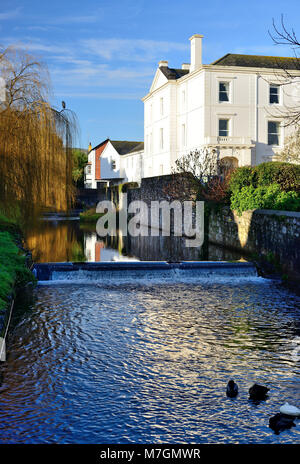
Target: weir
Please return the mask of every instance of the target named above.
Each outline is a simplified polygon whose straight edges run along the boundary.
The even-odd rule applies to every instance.
[[[52,281],[61,282],[97,281],[102,282],[118,283],[142,281],[172,282],[181,281],[189,281],[194,282],[201,279],[226,278],[238,278],[257,277],[257,270],[254,264],[249,262],[190,262],[186,261],[178,262],[142,261],[138,262],[102,262],[74,263],[70,262],[62,263],[41,263],[34,266],[36,276],[39,282],[48,282]]]

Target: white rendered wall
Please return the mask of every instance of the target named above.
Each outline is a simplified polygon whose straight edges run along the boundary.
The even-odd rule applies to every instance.
[[[283,118],[288,108],[299,107],[300,102],[299,81],[280,87],[280,104],[269,104],[270,84],[281,84],[282,78],[277,71],[263,69],[209,66],[205,66],[199,70],[177,80],[166,83],[162,80],[162,87],[158,88],[159,79],[156,72],[154,90],[144,98],[145,110],[145,140],[144,177],[162,175],[160,168],[163,165],[163,174],[170,174],[176,158],[200,147],[217,145],[220,157],[233,156],[237,158],[240,166],[245,165],[254,165],[271,160],[280,152],[283,147],[285,137],[293,130],[283,127]],[[268,121],[276,121],[281,122],[280,133],[280,146],[268,146]],[[230,87],[230,102],[219,102],[219,82],[228,82]],[[220,143],[219,139],[219,119],[229,119],[229,136]],[[164,150],[159,145],[159,128],[164,128]],[[164,116],[159,113],[160,98],[164,98]],[[183,140],[183,125],[185,132],[185,140]]]
[[[113,146],[109,140],[101,155],[100,161],[101,165],[101,179],[116,179],[121,177],[120,172],[120,156],[116,150]],[[115,162],[115,168],[114,170],[111,163]]]
[[[88,161],[90,164],[85,167],[85,188],[89,188],[86,186],[89,184],[91,184],[90,188],[97,188],[97,186],[95,178],[95,150],[91,150],[88,155]],[[87,172],[87,170],[88,166],[91,166],[91,171],[89,175]]]
[[[143,151],[133,152],[135,153],[120,156],[121,170],[120,170],[122,179],[123,177],[123,182],[134,182],[141,183],[143,164]]]
[[[158,176],[170,172],[170,162],[172,138],[173,132],[171,117],[173,114],[172,109],[174,105],[174,93],[176,103],[176,92],[173,91],[173,85],[170,83],[158,90],[154,91],[150,98],[145,102],[145,106],[144,151],[144,177]],[[161,100],[163,103],[163,113],[161,110]],[[161,143],[161,133],[163,136],[163,146]]]

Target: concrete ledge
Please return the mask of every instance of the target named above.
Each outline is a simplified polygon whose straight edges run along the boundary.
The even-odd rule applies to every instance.
[[[298,218],[300,219],[300,212],[289,211],[277,210],[258,209],[257,209],[255,210],[253,210],[253,214],[260,214],[274,216],[284,216]]]
[[[250,262],[187,262],[189,261],[175,263],[171,262],[149,261],[140,261],[135,262],[100,262],[78,263],[41,263],[34,266],[36,276],[39,281],[43,281],[52,280],[52,276],[53,272],[67,272],[90,271],[95,272],[102,271],[134,271],[138,270],[151,271],[171,271],[175,269],[182,270],[202,270],[217,270],[226,272],[228,270],[237,270],[247,269],[255,271],[256,269],[254,264]]]

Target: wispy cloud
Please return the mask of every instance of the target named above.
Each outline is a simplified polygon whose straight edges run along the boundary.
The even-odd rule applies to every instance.
[[[56,97],[65,98],[77,98],[92,99],[115,100],[139,100],[141,97],[141,95],[137,93],[133,94],[121,92],[110,93],[108,92],[58,92],[57,94],[56,92]]]
[[[63,69],[60,67],[51,67],[51,73],[54,83],[65,86],[69,88],[78,88],[79,90],[88,89],[93,92],[98,88],[125,88],[129,86],[133,88],[139,88],[144,87],[147,82],[153,77],[153,69],[150,67],[133,69],[129,67],[124,67],[112,68],[104,64],[93,64],[86,66],[72,66],[71,68]]]
[[[126,39],[79,39],[72,43],[67,41],[63,44],[57,42],[38,39],[34,37],[27,37],[24,41],[14,45],[18,48],[24,48],[33,53],[40,53],[48,63],[51,77],[56,93],[66,96],[106,99],[139,99],[145,94],[151,83],[154,73],[152,61],[163,58],[164,54],[174,50],[179,51],[186,50],[186,46],[175,42]],[[13,42],[8,36],[4,42],[9,43]]]
[[[173,51],[184,51],[188,49],[188,45],[174,42],[133,39],[124,39],[113,38],[109,39],[91,39],[81,40],[82,47],[85,47],[88,52],[105,59],[108,60],[114,59],[130,61],[147,61],[151,60],[159,55]]]
[[[92,15],[85,15],[71,16],[73,15],[67,16],[57,17],[53,19],[47,21],[48,24],[64,25],[67,24],[76,24],[93,23],[98,22],[100,18],[99,11],[99,10]]]
[[[4,44],[9,44],[13,46],[18,49],[24,49],[28,50],[32,52],[40,52],[53,54],[57,53],[58,54],[68,54],[72,52],[72,48],[66,46],[62,46],[58,44],[50,44],[44,43],[39,40],[29,38],[25,40],[20,41],[16,41],[13,37],[6,37],[1,39]]]
[[[17,7],[15,10],[11,10],[6,12],[0,12],[0,21],[3,20],[13,19],[13,18],[17,17],[20,13],[22,9],[21,7]]]

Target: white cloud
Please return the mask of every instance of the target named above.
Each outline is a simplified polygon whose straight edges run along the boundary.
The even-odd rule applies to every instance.
[[[87,15],[71,16],[73,15],[68,16],[64,16],[60,17],[58,15],[55,19],[49,20],[46,22],[49,24],[55,24],[59,25],[72,24],[76,24],[93,23],[98,22],[100,18],[99,17],[99,10],[92,15]]]
[[[124,39],[112,38],[110,39],[89,39],[81,40],[82,47],[85,47],[88,52],[107,60],[116,59],[130,61],[146,61],[153,60],[156,56],[162,57],[162,54],[174,51],[184,51],[188,50],[188,44],[180,44],[175,42],[159,41],[136,39]]]
[[[69,95],[88,98],[139,99],[147,92],[155,71],[152,64],[153,60],[163,58],[162,53],[174,50],[185,50],[186,46],[179,43],[147,40],[115,39],[101,39],[79,40],[72,43],[63,43],[44,41],[31,37],[26,37],[26,42],[14,44],[18,48],[24,48],[33,53],[39,53],[48,64],[50,75],[56,91],[63,95]],[[10,39],[6,38],[5,43],[13,43]]]
[[[118,92],[113,93],[105,92],[58,92],[57,94],[56,92],[56,97],[65,98],[75,98],[96,99],[123,100],[139,100],[141,97],[141,95],[136,93],[137,94],[123,93],[125,92],[116,93]]]
[[[20,41],[16,41],[16,39],[12,37],[6,37],[1,39],[1,42],[4,44],[10,45],[17,49],[23,49],[28,50],[32,52],[43,52],[50,53],[67,54],[71,53],[71,48],[67,47],[64,47],[60,45],[42,43],[41,41],[35,39],[31,39],[30,37],[25,40]]]
[[[83,89],[89,89],[93,91],[98,88],[102,87],[113,88],[128,88],[129,85],[132,88],[141,88],[148,84],[153,76],[153,70],[151,67],[147,68],[136,68],[134,69],[127,67],[112,68],[102,64],[93,64],[86,66],[76,66],[66,69],[59,67],[50,68],[52,79],[54,83],[61,86],[65,86],[69,88],[78,88],[79,92]]]
[[[0,12],[0,21],[2,20],[6,20],[14,18],[20,14],[22,8],[20,7],[19,7],[14,10],[9,11],[5,12]]]

